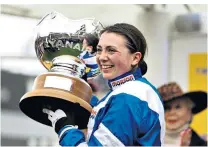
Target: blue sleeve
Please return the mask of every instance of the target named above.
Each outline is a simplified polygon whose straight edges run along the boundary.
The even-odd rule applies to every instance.
[[[97,106],[98,100],[98,98],[94,95],[93,95],[90,102],[90,104],[93,108],[96,104]]]
[[[83,142],[85,142],[85,138],[84,133],[80,130],[76,128],[73,128],[69,126],[66,126],[64,127],[60,130],[58,134],[59,136],[59,144],[62,146],[76,146]]]
[[[63,127],[60,131],[59,134],[60,138],[61,136],[60,141],[60,145],[65,146],[79,145],[77,144],[81,143],[85,141],[85,138],[82,132],[83,131],[81,131],[77,129],[70,129],[70,127],[68,126]],[[93,107],[97,104],[98,100],[98,98],[97,97],[93,95],[90,102],[90,105]],[[64,132],[62,136],[61,133],[61,132]],[[67,131],[63,131],[66,129],[67,129]],[[77,137],[72,137],[75,135]]]
[[[134,96],[123,93],[113,96],[112,96],[104,107],[98,111],[97,116],[95,119],[95,123],[93,127],[92,133],[87,143],[85,141],[84,134],[80,130],[76,129],[71,129],[65,132],[60,139],[60,145],[65,146],[75,146],[85,142],[85,145],[94,146],[140,146],[138,145],[145,146],[161,146],[160,137],[160,125],[159,121],[158,114],[149,108],[147,102],[143,101],[138,98]],[[98,107],[99,105],[95,106]]]
[[[160,139],[161,133],[161,126],[159,118],[159,114],[148,107],[148,102],[144,101],[140,101],[139,107],[140,107],[137,112],[135,116],[138,115],[141,115],[142,113],[142,117],[141,120],[139,120],[135,117],[135,119],[139,129],[138,132],[141,135],[135,138],[140,145],[145,146],[161,146],[161,137]]]
[[[94,146],[98,145],[102,145],[121,146],[133,146],[137,145],[148,146],[161,146],[160,137],[160,125],[159,121],[158,114],[152,110],[148,107],[148,103],[144,101],[141,101],[139,98],[123,93],[112,97],[112,98],[109,106],[105,106],[108,107],[107,112],[102,120],[98,126],[96,126],[95,131],[90,139],[88,144]],[[99,113],[105,113],[100,111]]]

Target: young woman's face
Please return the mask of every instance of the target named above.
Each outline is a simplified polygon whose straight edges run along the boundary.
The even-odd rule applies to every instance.
[[[106,32],[101,35],[97,48],[96,60],[103,74],[103,77],[106,79],[113,79],[131,70],[133,64],[136,65],[136,62],[138,63],[138,61],[136,61],[135,60],[135,55],[130,53],[129,49],[126,46],[126,39],[122,36],[115,33],[108,33]]]
[[[177,99],[179,100],[175,100],[169,103],[165,104],[165,112],[166,128],[168,130],[175,130],[181,127],[185,124],[191,120],[192,113],[191,109],[188,105],[186,100],[184,99]]]

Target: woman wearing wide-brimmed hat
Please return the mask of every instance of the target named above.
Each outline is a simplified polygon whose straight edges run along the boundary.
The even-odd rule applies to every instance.
[[[201,138],[199,136],[194,130],[190,128],[190,124],[192,120],[193,115],[194,115],[198,113],[207,108],[207,93],[202,91],[196,91],[184,93],[180,87],[176,82],[170,82],[170,83],[162,85],[162,86],[158,88],[158,90],[163,100],[165,108],[166,131],[165,140],[165,145],[177,146],[181,145],[182,146],[207,146],[207,142]]]

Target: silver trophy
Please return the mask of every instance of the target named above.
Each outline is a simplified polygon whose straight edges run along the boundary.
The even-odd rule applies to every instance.
[[[103,29],[102,24],[95,19],[89,19],[71,20],[67,18],[61,14],[56,12],[52,12],[43,17],[40,21],[36,27],[35,50],[38,58],[42,64],[48,71],[36,77],[32,91],[26,93],[20,100],[19,106],[22,112],[34,120],[46,125],[51,126],[51,123],[48,119],[45,113],[42,112],[43,108],[47,108],[54,111],[58,109],[61,109],[67,113],[75,113],[75,124],[78,125],[79,129],[83,129],[87,128],[88,121],[92,108],[90,105],[90,101],[92,96],[92,92],[91,88],[87,82],[82,79],[82,77],[85,73],[85,64],[77,57],[82,51],[82,42],[85,34],[91,33],[92,34],[98,35],[101,30]]]

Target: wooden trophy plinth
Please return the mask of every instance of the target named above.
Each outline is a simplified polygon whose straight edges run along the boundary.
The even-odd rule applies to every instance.
[[[59,109],[63,110],[67,114],[74,113],[75,117],[75,123],[79,129],[86,129],[92,108],[90,105],[90,101],[92,96],[92,92],[91,88],[84,80],[71,76],[56,72],[48,72],[37,77],[34,83],[34,87],[32,91],[25,94],[20,100],[19,106],[22,112],[26,114],[26,115],[34,120],[46,125],[51,126],[51,122],[48,119],[47,114],[43,113],[43,108],[47,108],[53,111]]]

